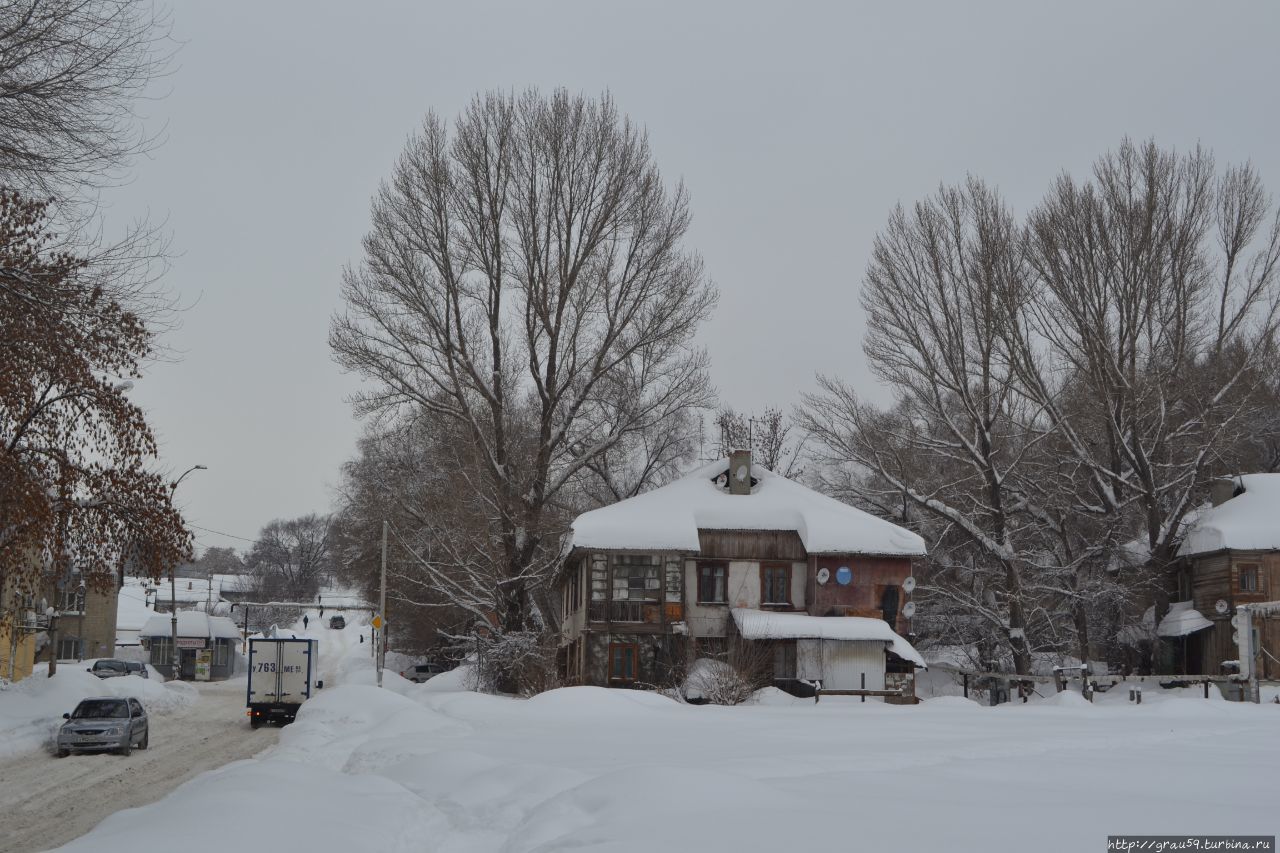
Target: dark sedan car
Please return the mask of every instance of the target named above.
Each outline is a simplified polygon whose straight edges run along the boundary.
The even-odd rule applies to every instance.
[[[95,662],[92,667],[86,670],[101,678],[106,678],[130,675],[135,675],[145,678],[150,678],[146,665],[140,662],[111,659],[103,659]]]
[[[145,710],[136,698],[103,697],[82,700],[72,713],[63,715],[66,720],[57,734],[57,755],[61,758],[78,751],[112,751],[127,756],[135,745],[140,749],[147,749],[149,741],[149,722]]]

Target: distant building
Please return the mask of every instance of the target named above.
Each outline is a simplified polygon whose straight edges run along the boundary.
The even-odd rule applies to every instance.
[[[179,664],[176,677],[182,680],[223,680],[235,674],[237,647],[242,638],[240,631],[229,618],[209,615],[197,610],[184,610],[177,613],[177,635],[176,642]],[[167,678],[174,677],[174,645],[172,629],[172,615],[167,613],[153,615],[140,630],[140,640],[149,653],[149,662]]]
[[[570,550],[557,581],[563,604],[561,670],[567,682],[606,686],[661,685],[698,657],[725,658],[730,643],[745,642],[771,656],[774,684],[801,694],[820,681],[825,689],[895,689],[923,660],[906,639],[905,583],[912,574],[912,559],[926,554],[920,536],[752,464],[749,452],[740,452],[652,491],[579,516],[573,523]]]

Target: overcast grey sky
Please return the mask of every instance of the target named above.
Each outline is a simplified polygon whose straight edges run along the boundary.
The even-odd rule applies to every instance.
[[[199,462],[210,468],[186,479],[178,496],[193,524],[248,538],[270,519],[329,509],[341,462],[351,455],[359,429],[345,400],[358,381],[335,367],[325,342],[343,265],[357,260],[371,196],[411,132],[430,108],[451,118],[477,90],[536,87],[612,93],[621,109],[647,128],[663,175],[688,184],[695,221],[689,238],[721,291],[720,309],[703,334],[723,403],[742,409],[792,405],[820,371],[842,375],[883,398],[864,367],[857,293],[871,242],[891,208],[974,173],[999,186],[1019,212],[1031,207],[1060,170],[1079,173],[1126,134],[1184,148],[1202,142],[1226,162],[1252,158],[1273,192],[1280,192],[1276,82],[1280,79],[1280,6],[1273,3],[920,4],[670,3],[269,3],[225,2],[175,5],[173,34],[183,42],[162,99],[143,105],[152,127],[167,125],[167,140],[108,201],[117,222],[142,213],[166,222],[177,255],[165,282],[190,308],[168,342],[183,358],[155,366],[133,391],[162,438],[163,464],[177,472]],[[198,530],[200,546],[249,544]]]

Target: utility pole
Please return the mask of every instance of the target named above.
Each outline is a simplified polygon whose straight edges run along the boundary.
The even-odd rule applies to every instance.
[[[381,688],[383,684],[383,671],[385,658],[386,592],[387,543],[389,523],[384,519],[382,530],[381,551],[381,575],[379,613],[383,626],[378,632],[378,649],[375,653],[376,657],[377,686]]]

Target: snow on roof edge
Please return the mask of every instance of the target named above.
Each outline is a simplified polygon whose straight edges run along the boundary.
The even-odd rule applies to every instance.
[[[925,541],[913,532],[823,494],[759,466],[751,466],[756,483],[749,495],[731,495],[711,482],[728,468],[728,459],[704,465],[662,487],[577,516],[571,527],[571,547],[589,549],[682,551],[696,553],[701,549],[698,530],[795,531],[808,554],[853,554],[887,556],[925,556]]]

